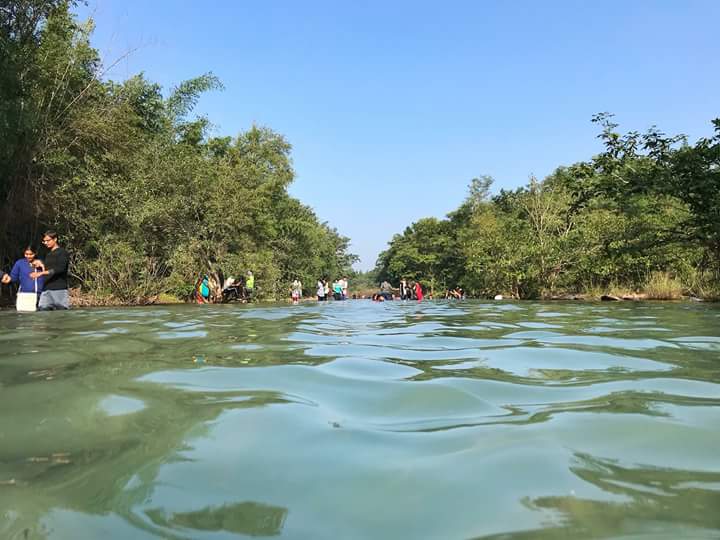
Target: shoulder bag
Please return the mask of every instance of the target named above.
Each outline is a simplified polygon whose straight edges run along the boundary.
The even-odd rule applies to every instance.
[[[37,292],[37,279],[34,279],[35,292],[18,292],[17,294],[16,305],[17,311],[29,312],[33,312],[37,310],[37,303],[38,299]]]

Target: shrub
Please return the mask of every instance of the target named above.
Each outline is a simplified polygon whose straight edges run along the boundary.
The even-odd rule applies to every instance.
[[[683,288],[681,282],[666,272],[653,272],[644,285],[644,291],[648,299],[665,300],[675,300],[681,298],[683,293]]]

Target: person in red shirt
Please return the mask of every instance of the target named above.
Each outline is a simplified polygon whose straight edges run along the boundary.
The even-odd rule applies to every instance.
[[[423,299],[423,293],[422,288],[419,282],[415,282],[415,295],[418,301],[422,301]]]

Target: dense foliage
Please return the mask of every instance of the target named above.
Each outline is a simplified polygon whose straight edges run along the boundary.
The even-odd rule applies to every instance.
[[[294,175],[287,140],[268,129],[254,126],[235,137],[210,137],[208,119],[189,117],[201,93],[222,88],[212,73],[179,84],[168,95],[141,74],[122,82],[107,81],[98,53],[89,43],[93,22],[79,24],[71,14],[72,3],[58,0],[17,0],[0,6],[0,253],[3,265],[20,255],[24,246],[37,243],[44,228],[58,229],[62,241],[73,253],[72,272],[85,291],[126,301],[143,301],[165,291],[182,297],[190,293],[196,276],[212,267],[236,276],[253,269],[260,294],[268,297],[283,291],[296,276],[306,283],[314,283],[319,276],[337,276],[347,272],[355,257],[348,253],[348,241],[287,192]]]
[[[473,179],[467,200],[445,219],[424,218],[408,227],[402,235],[396,235],[377,261],[378,278],[397,282],[402,277],[421,280],[427,287],[440,290],[460,285],[473,295],[490,296],[500,293],[525,299],[570,292],[606,290],[648,290],[668,282],[688,293],[717,297],[720,280],[720,120],[713,120],[714,135],[691,145],[681,136],[669,137],[654,128],[643,134],[633,132],[620,136],[610,114],[602,113],[592,119],[600,126],[605,151],[591,160],[560,168],[540,182],[533,178],[524,187],[490,196],[491,177]]]

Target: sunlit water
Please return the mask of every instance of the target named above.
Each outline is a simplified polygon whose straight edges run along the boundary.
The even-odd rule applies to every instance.
[[[691,304],[425,303],[352,301],[277,307],[201,306],[79,310],[64,313],[0,314],[0,539],[220,539],[268,536],[317,539],[372,538],[718,538],[720,534],[720,306]]]

